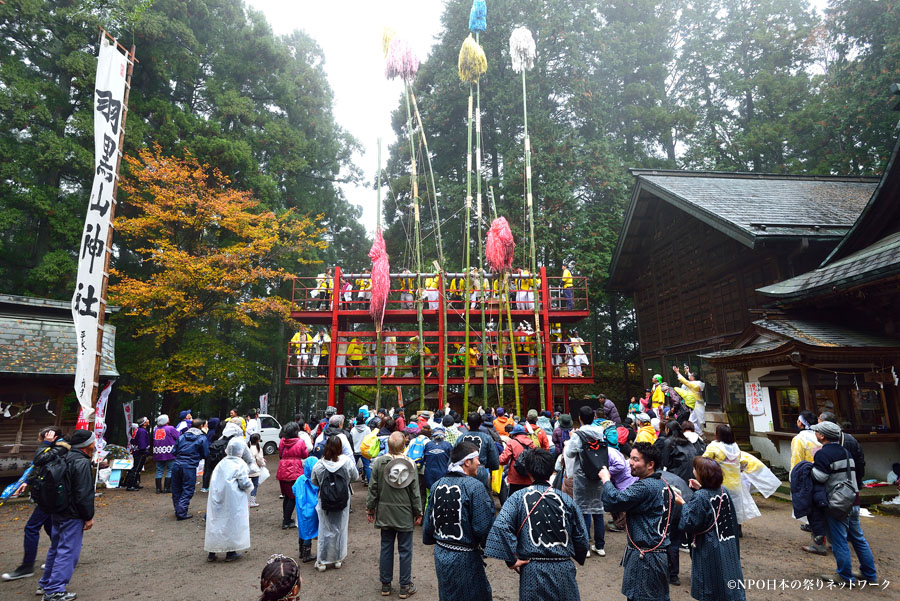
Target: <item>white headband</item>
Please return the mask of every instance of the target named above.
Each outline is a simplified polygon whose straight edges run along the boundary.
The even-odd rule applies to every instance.
[[[473,451],[457,462],[450,464],[448,468],[448,472],[453,472],[464,473],[462,466],[466,461],[477,458],[479,455],[479,451]]]

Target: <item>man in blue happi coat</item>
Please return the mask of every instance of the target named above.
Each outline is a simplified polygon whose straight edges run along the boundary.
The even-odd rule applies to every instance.
[[[423,543],[434,546],[434,557],[440,601],[488,601],[492,599],[491,588],[486,576],[482,553],[493,519],[494,509],[493,502],[480,481],[475,478],[479,466],[478,451],[472,443],[462,442],[453,448],[447,473],[430,486],[431,494],[426,510],[423,526]]]
[[[629,601],[669,601],[668,558],[667,551],[670,541],[669,532],[677,526],[673,513],[675,495],[656,469],[660,464],[661,452],[650,443],[635,443],[629,458],[630,473],[640,479],[623,490],[619,490],[613,485],[609,471],[605,466],[600,472],[600,478],[603,483],[602,500],[606,510],[614,512],[625,512],[627,544],[622,562],[624,569],[622,592]]]
[[[497,517],[488,537],[485,552],[488,557],[504,560],[509,568],[519,572],[519,601],[541,601],[549,599],[579,601],[580,597],[576,579],[576,569],[572,559],[583,565],[587,554],[589,541],[582,514],[571,497],[549,485],[548,481],[554,471],[555,461],[551,452],[541,449],[535,449],[528,452],[524,461],[527,470],[534,480],[533,484],[510,495]]]

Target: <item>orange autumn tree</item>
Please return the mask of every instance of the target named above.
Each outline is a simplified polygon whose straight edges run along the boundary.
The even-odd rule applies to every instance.
[[[111,270],[110,302],[122,307],[121,321],[132,340],[124,345],[134,354],[122,360],[129,365],[128,379],[131,390],[150,390],[163,396],[163,411],[173,412],[182,394],[198,398],[222,395],[268,379],[272,366],[262,364],[246,351],[247,341],[264,320],[287,320],[290,302],[275,292],[289,276],[282,266],[295,260],[306,261],[315,252],[325,248],[322,229],[317,224],[321,217],[311,218],[286,211],[279,215],[262,209],[249,192],[231,189],[229,177],[188,155],[184,158],[163,155],[159,146],[141,150],[138,157],[126,156],[129,175],[119,184],[126,197],[115,223],[121,254],[128,253],[134,260],[118,260],[129,267]]]

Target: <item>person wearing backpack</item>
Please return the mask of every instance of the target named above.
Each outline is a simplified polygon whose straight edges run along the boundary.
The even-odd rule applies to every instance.
[[[594,542],[587,554],[594,552],[600,557],[605,557],[605,536],[604,511],[602,499],[602,488],[599,476],[600,469],[608,465],[608,451],[603,427],[593,425],[595,414],[590,406],[582,406],[579,411],[579,418],[581,425],[566,447],[564,452],[566,457],[575,459],[575,467],[573,477],[573,498],[584,517],[585,527],[590,536],[592,520],[594,524]]]
[[[840,584],[858,584],[858,580],[852,571],[852,562],[849,545],[853,546],[860,564],[861,577],[870,583],[878,582],[874,557],[862,530],[859,518],[859,500],[854,461],[851,454],[841,443],[841,427],[833,422],[825,421],[810,426],[810,430],[814,431],[819,442],[823,445],[814,456],[812,475],[814,481],[824,485],[828,505],[825,509],[829,540],[832,546],[837,568],[836,574],[822,574],[823,580]]]
[[[0,577],[4,581],[10,581],[33,576],[41,529],[51,536],[51,515],[36,504],[24,530],[24,554],[22,562],[16,569],[8,573],[3,573]],[[33,482],[39,474],[41,464],[47,463],[51,459],[64,454],[69,448],[68,443],[60,439],[62,433],[58,427],[51,426],[42,429],[39,434],[38,439],[39,444],[34,457],[32,474],[20,488],[16,494],[24,493],[24,488]]]
[[[66,440],[71,449],[50,463],[57,465],[62,464],[64,468],[59,475],[51,495],[42,495],[39,501],[45,511],[51,514],[51,545],[48,551],[43,575],[39,582],[38,590],[43,596],[43,601],[73,601],[77,595],[66,590],[76,567],[82,547],[83,533],[91,529],[94,523],[94,479],[91,467],[91,459],[96,449],[96,440],[94,434],[87,430],[75,430]]]
[[[535,444],[522,425],[517,424],[513,428],[509,436],[503,436],[506,445],[499,459],[500,465],[509,465],[507,480],[510,495],[532,484],[533,480],[525,467],[525,459],[527,452],[535,448]]]
[[[567,414],[561,414],[558,419],[558,425],[553,431],[552,436],[552,440],[555,450],[557,456],[562,454],[564,444],[571,436],[573,425],[573,421],[571,415]]]
[[[339,570],[347,554],[347,544],[350,504],[350,483],[359,479],[359,473],[351,459],[344,454],[341,440],[333,435],[326,441],[323,458],[314,465],[310,479],[312,485],[318,487],[318,503],[316,507],[319,525],[318,529],[316,569],[322,573],[330,565]]]
[[[361,451],[361,446],[364,439],[371,433],[371,429],[366,425],[366,417],[360,412],[356,424],[350,433],[354,456],[355,464],[361,462],[364,474],[364,482],[367,487],[371,473],[369,456],[364,455]]]

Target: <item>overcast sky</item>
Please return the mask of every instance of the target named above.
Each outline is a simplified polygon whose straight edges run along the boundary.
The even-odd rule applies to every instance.
[[[382,137],[382,160],[386,163],[387,149],[394,139],[389,117],[401,98],[402,83],[385,79],[382,49],[382,34],[385,26],[389,26],[410,40],[421,61],[425,59],[440,28],[440,20],[445,0],[334,0],[319,2],[308,0],[248,0],[249,5],[263,12],[276,34],[286,34],[297,29],[303,30],[319,43],[325,55],[325,70],[334,94],[334,112],[337,122],[358,140],[365,151],[354,159],[370,182],[377,172],[377,138]],[[375,232],[375,189],[355,186],[344,186],[344,191],[349,201],[364,208],[363,224],[369,232]]]
[[[445,0],[328,0],[324,1],[300,0],[248,0],[249,5],[263,12],[276,34],[286,34],[298,29],[303,30],[319,43],[325,55],[325,70],[334,94],[334,112],[337,122],[358,140],[364,151],[355,157],[355,162],[364,172],[367,182],[373,179],[377,171],[377,138],[382,137],[382,160],[386,161],[387,149],[394,140],[389,118],[401,98],[402,83],[385,79],[381,41],[384,27],[389,26],[410,40],[421,61],[425,60],[439,31]],[[344,185],[344,191],[349,201],[363,207],[363,225],[372,234],[375,228],[375,192],[372,188]],[[811,4],[821,11],[825,7],[827,0],[811,0]]]

